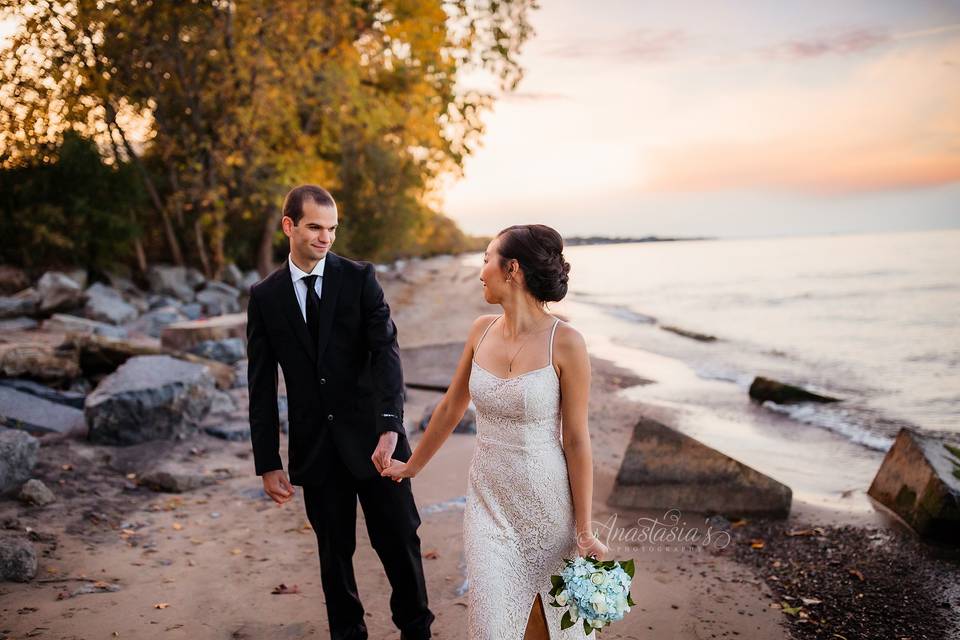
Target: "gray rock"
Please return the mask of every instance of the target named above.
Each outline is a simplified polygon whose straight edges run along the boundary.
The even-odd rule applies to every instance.
[[[16,390],[22,393],[30,394],[44,399],[48,401],[82,410],[86,394],[73,391],[59,391],[31,380],[14,378],[6,379],[0,379],[0,387],[8,387]]]
[[[249,292],[251,287],[262,279],[259,273],[255,270],[250,270],[244,274],[243,280],[238,285],[239,289],[244,292]]]
[[[194,432],[210,408],[215,381],[206,367],[163,355],[131,357],[113,373],[106,377],[86,400],[85,413],[91,441],[103,444],[130,445],[158,439],[168,439]]]
[[[128,330],[132,332],[141,333],[157,338],[161,336],[165,327],[177,323],[185,321],[188,319],[176,306],[166,306],[149,310],[139,318],[133,322],[125,325]]]
[[[39,566],[37,553],[32,543],[23,537],[0,533],[0,581],[28,582],[35,577]]]
[[[39,323],[32,318],[21,316],[0,320],[0,333],[29,330],[38,327]],[[3,316],[2,312],[0,312],[0,318],[4,317]]]
[[[475,408],[472,404],[467,409],[463,417],[454,429],[453,433],[468,434],[476,434],[476,413]],[[427,407],[419,423],[418,427],[420,431],[425,431],[436,407],[438,403],[434,403]]]
[[[83,412],[75,408],[47,400],[15,389],[8,386],[0,386],[0,422],[5,427],[23,430],[36,434],[51,433],[66,433],[82,429],[84,422]]]
[[[195,277],[192,273],[188,275],[188,270],[183,266],[153,265],[147,270],[147,277],[151,292],[171,296],[186,302],[194,301]]]
[[[0,494],[6,494],[19,488],[29,478],[36,463],[39,441],[26,432],[14,429],[8,429],[0,427]]]
[[[759,402],[770,401],[780,404],[809,401],[825,403],[839,402],[839,399],[810,392],[802,388],[767,378],[758,376],[754,380],[749,389],[750,398]]]
[[[209,435],[225,440],[235,442],[245,442],[249,441],[251,436],[249,422],[229,422],[205,426],[202,430]]]
[[[197,302],[182,304],[180,307],[181,312],[185,315],[188,320],[197,320],[203,317],[204,313],[204,309],[203,305]]]
[[[161,333],[161,343],[164,348],[179,351],[191,351],[196,345],[209,340],[222,340],[232,338],[246,339],[246,313],[235,313],[192,321],[180,322],[166,326]]]
[[[195,290],[200,288],[207,282],[206,278],[201,271],[192,267],[186,267],[186,279],[188,284]]]
[[[237,407],[236,402],[233,397],[228,393],[214,389],[212,392],[211,405],[208,413],[211,415],[219,415],[228,414],[234,412]]]
[[[189,491],[215,483],[216,478],[193,472],[172,464],[166,464],[146,472],[137,479],[139,483],[159,492],[180,493]]]
[[[162,294],[149,294],[146,299],[149,309],[155,309],[165,307],[173,307],[179,309],[184,303],[175,297]]]
[[[22,487],[17,497],[20,501],[39,506],[45,506],[56,501],[56,497],[42,481],[35,479],[29,479]]]
[[[403,377],[407,387],[442,391],[446,390],[452,378],[464,348],[464,342],[454,342],[449,343],[430,345],[416,348],[401,348],[401,359],[403,370]]]
[[[229,285],[239,289],[242,285],[244,276],[241,270],[233,263],[228,263],[224,269],[222,276],[222,280]]]
[[[82,290],[84,288],[88,285],[88,278],[87,269],[80,267],[65,270],[63,274],[78,284]]]
[[[36,287],[40,302],[39,307],[40,313],[46,313],[78,307],[83,304],[85,296],[82,285],[62,272],[51,271],[44,274],[38,282]]]
[[[216,316],[240,312],[239,297],[240,291],[224,283],[216,281],[211,281],[206,284],[205,288],[196,294],[196,301],[203,305],[204,313],[208,316]]]
[[[909,429],[902,428],[888,451],[867,493],[873,498],[896,513],[920,536],[960,546],[960,443],[950,443],[940,439],[921,435]]]
[[[205,340],[199,343],[190,349],[190,352],[205,358],[216,360],[228,364],[234,364],[246,357],[245,346],[243,340],[237,337],[218,340]]]
[[[786,517],[789,513],[793,493],[789,487],[687,436],[651,419],[641,418],[636,425],[619,471],[614,489],[608,501],[612,506],[636,509],[678,510],[735,517],[750,516]]]
[[[29,293],[17,296],[5,297],[0,297],[0,318],[14,318],[20,316],[31,316],[38,313],[39,301],[31,289]]]
[[[59,313],[55,313],[51,318],[44,321],[42,327],[46,331],[55,332],[89,334],[117,338],[125,338],[129,335],[125,328],[83,317]]]
[[[137,309],[126,302],[120,293],[113,289],[99,282],[94,284],[86,290],[87,299],[84,312],[87,318],[110,324],[119,325],[134,320],[138,315]]]

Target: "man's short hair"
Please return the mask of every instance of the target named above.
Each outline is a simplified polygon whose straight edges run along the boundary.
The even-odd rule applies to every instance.
[[[290,217],[296,226],[302,218],[303,214],[303,204],[306,199],[311,200],[319,206],[328,206],[336,208],[336,204],[331,194],[326,190],[321,187],[314,185],[307,184],[298,186],[291,190],[285,197],[282,209],[283,215]]]

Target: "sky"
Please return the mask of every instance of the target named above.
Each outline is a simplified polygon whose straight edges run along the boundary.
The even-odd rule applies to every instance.
[[[538,222],[556,227],[563,235],[750,237],[871,232],[960,227],[960,2],[852,0],[804,3],[695,0],[669,2],[542,0],[530,17],[536,33],[519,56],[526,74],[514,94],[503,95],[486,117],[482,147],[466,161],[464,177],[443,186],[443,210],[468,233],[491,234],[510,224]],[[483,73],[469,73],[460,80],[463,88],[492,88]]]

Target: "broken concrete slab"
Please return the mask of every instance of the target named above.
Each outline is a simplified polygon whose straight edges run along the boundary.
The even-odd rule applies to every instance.
[[[941,439],[922,435],[903,427],[896,436],[867,492],[874,499],[895,513],[922,537],[960,545],[960,443],[951,443]]]
[[[210,407],[215,380],[205,366],[191,363],[165,355],[133,356],[101,382],[87,398],[84,411],[89,429],[89,440],[101,444],[130,445],[158,439],[169,439],[195,432]]]
[[[66,433],[82,431],[84,426],[84,415],[82,410],[42,398],[4,385],[0,387],[0,421],[5,427],[23,430],[35,435],[41,435],[47,433]]]
[[[786,517],[790,511],[792,492],[789,487],[694,439],[651,419],[641,418],[636,424],[608,503],[613,506],[635,509],[677,509],[709,514],[719,514],[729,518],[747,516]]]
[[[840,399],[814,393],[800,387],[784,383],[764,377],[759,376],[754,379],[749,389],[749,394],[752,399],[761,402],[768,400],[780,404],[808,401],[826,403],[839,402]]]
[[[176,322],[165,327],[161,334],[161,343],[165,348],[188,352],[201,343],[210,340],[223,340],[231,338],[239,338],[245,342],[246,336],[246,313],[233,313],[199,320]]]

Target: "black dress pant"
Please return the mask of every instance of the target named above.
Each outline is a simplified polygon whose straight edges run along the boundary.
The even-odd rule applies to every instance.
[[[367,638],[363,607],[358,595],[352,560],[356,545],[356,507],[358,498],[363,511],[371,544],[381,560],[392,590],[390,601],[393,622],[400,629],[403,639],[416,640],[429,638],[434,615],[429,609],[421,556],[420,540],[417,531],[421,521],[414,502],[410,479],[404,479],[400,483],[378,476],[362,480],[356,479],[338,457],[334,455],[335,463],[322,485],[303,485],[303,494],[307,515],[318,541],[322,582],[331,635],[333,640],[363,640]]]

